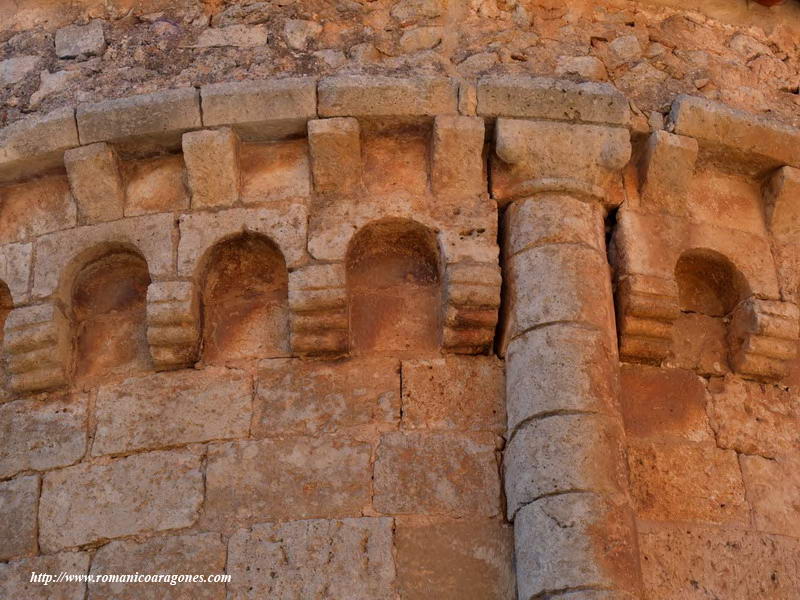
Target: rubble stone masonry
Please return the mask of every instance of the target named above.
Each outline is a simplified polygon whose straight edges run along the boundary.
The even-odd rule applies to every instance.
[[[337,1],[123,0],[29,1],[0,6],[0,598],[97,600],[137,598],[401,600],[788,600],[800,598],[800,112],[800,4],[793,0],[772,9],[738,0],[689,4],[662,0],[557,3],[521,0],[343,0]],[[230,574],[222,584],[36,583],[30,573],[145,573]]]

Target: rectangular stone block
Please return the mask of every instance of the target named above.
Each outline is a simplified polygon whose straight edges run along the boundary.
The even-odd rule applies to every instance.
[[[43,552],[50,552],[62,548],[78,546],[99,540],[192,526],[197,518],[203,499],[204,480],[201,470],[201,455],[192,450],[175,450],[138,454],[104,463],[90,464],[84,463],[47,473],[44,477],[39,508],[39,539]]]
[[[183,156],[187,168],[189,185],[191,190],[191,208],[202,208],[234,205],[238,201],[239,195],[240,177],[238,159],[238,137],[230,128],[222,128],[218,130],[207,130],[185,133],[182,139]]]
[[[630,119],[629,105],[626,97],[609,84],[588,82],[582,83],[538,77],[521,77],[517,75],[483,77],[477,85],[477,115],[491,117],[514,117],[605,124],[626,127]]]
[[[114,220],[122,217],[125,203],[125,191],[120,173],[118,161],[115,152],[107,143],[96,143],[65,151],[64,162],[68,174],[70,185],[78,207],[78,219],[80,223],[85,224]]]
[[[0,183],[11,181],[62,165],[64,151],[79,144],[74,107],[65,107],[43,115],[35,115],[16,122],[0,130]]]
[[[174,226],[172,214],[159,214],[123,219],[117,221],[86,226],[74,230],[49,234],[38,239],[34,265],[33,296],[41,299],[52,294],[55,290],[67,264],[82,250],[106,244],[128,243],[139,249],[146,259],[151,277],[156,278],[169,278],[174,272],[173,237]]]
[[[354,518],[339,520],[311,520],[258,524],[249,529],[236,532],[229,540],[227,570],[232,576],[232,583],[228,584],[229,600],[258,600],[264,598],[324,598],[392,600],[396,597],[392,521],[388,518]]]
[[[39,489],[39,476],[22,476],[15,479],[0,482],[0,561],[35,554],[37,550],[37,512]],[[0,587],[4,584],[0,578]]]
[[[783,166],[773,173],[767,181],[763,191],[766,211],[766,219],[771,232],[778,236],[790,236],[800,228],[800,203],[796,202],[800,194],[800,169],[787,166]]]
[[[0,244],[21,241],[52,232],[70,228],[76,225],[76,208],[66,176],[54,175],[0,188]]]
[[[402,361],[402,377],[403,387],[402,396],[403,412],[402,427],[408,429],[454,430],[469,431],[492,431],[501,434],[505,427],[505,381],[503,363],[493,357],[452,357],[438,359]]]
[[[408,78],[353,75],[328,77],[321,80],[318,86],[318,105],[319,115],[323,117],[415,117],[434,116],[440,114],[457,114],[457,83],[451,79],[426,77]]]
[[[299,437],[213,444],[209,449],[206,477],[206,498],[203,521],[204,525],[227,530],[236,525],[267,521],[318,518],[335,518],[358,514],[369,504],[371,479],[370,466],[371,448],[369,444],[342,437],[326,437],[317,438]]]
[[[243,204],[255,204],[288,200],[306,201],[311,194],[311,178],[308,143],[305,139],[280,141],[262,144],[245,143],[240,146],[241,192],[240,196]]]
[[[100,55],[107,49],[103,29],[103,22],[99,20],[93,20],[85,25],[72,25],[58,29],[55,35],[55,43],[56,55],[60,58],[65,59],[78,57],[85,60],[89,56]]]
[[[361,187],[362,165],[360,127],[356,118],[340,118],[320,119],[308,121],[308,138],[314,184],[315,190],[320,193],[349,193]]]
[[[174,445],[247,436],[250,428],[252,393],[250,378],[244,372],[220,368],[207,368],[202,370],[184,370],[174,373],[160,373],[127,380],[120,384],[99,387],[95,403],[96,431],[91,455],[115,454],[141,449],[152,449]]]
[[[140,542],[133,540],[113,541],[101,547],[93,558],[90,573],[95,575],[114,574],[131,574],[135,573],[176,575],[183,574],[201,574],[205,576],[224,573],[226,564],[226,547],[218,533],[202,533],[193,535],[159,536]],[[145,583],[90,583],[88,600],[155,600],[176,595],[202,600],[225,600],[225,583],[179,583],[175,586],[163,582]]]
[[[33,243],[13,243],[0,246],[0,279],[8,286],[11,296],[15,303],[25,303],[29,297],[29,281],[32,264]]]
[[[86,416],[87,397],[84,393],[41,400],[23,399],[0,405],[0,478],[6,478],[25,470],[43,470],[70,465],[83,457],[86,450],[87,423]]]
[[[147,337],[155,370],[166,370],[191,366],[195,363],[199,342],[200,317],[192,282],[186,281],[162,281],[150,283],[147,292]]]
[[[143,160],[127,161],[124,166],[126,182],[126,194],[125,217],[184,210],[189,208],[189,195],[185,184],[186,172],[183,156],[172,154]]]
[[[488,519],[448,519],[425,517],[400,517],[395,520],[395,544],[397,551],[397,577],[401,597],[405,600],[426,600],[430,598],[489,598],[497,600],[516,600],[515,577],[513,567],[513,528],[500,520]]]
[[[681,95],[673,103],[668,119],[674,133],[695,138],[700,142],[701,150],[726,163],[729,170],[736,164],[747,171],[760,170],[788,165],[796,167],[800,166],[800,130],[771,119],[741,111],[704,98]]]
[[[465,195],[482,194],[488,192],[483,155],[485,128],[483,119],[478,117],[440,115],[435,118],[433,130],[431,171],[431,185],[434,193],[448,195]]]
[[[688,198],[698,152],[697,140],[690,137],[679,136],[659,130],[652,133],[648,139],[644,154],[639,164],[640,191],[641,205],[644,210],[656,212],[667,212],[678,215],[687,215],[690,209],[686,205]]]
[[[305,132],[307,121],[316,117],[316,81],[312,78],[301,77],[258,81],[212,84],[201,87],[203,122],[204,127],[231,126],[244,140],[251,141],[278,139]]]
[[[109,100],[90,104],[83,103],[79,104],[76,115],[80,139],[83,144],[113,140],[121,145],[122,150],[138,154],[145,150],[180,147],[180,137],[185,131],[201,127],[200,94],[194,87],[159,91],[154,93]]]
[[[714,444],[635,442],[628,445],[628,459],[631,496],[639,518],[657,521],[681,521],[731,525],[743,527],[749,523],[749,508],[746,502],[742,477],[735,451],[718,449]]]
[[[89,552],[65,552],[44,556],[40,556],[7,563],[0,563],[0,597],[11,599],[38,600],[85,600],[86,588],[87,584],[83,582],[60,582],[47,585],[37,582],[31,582],[31,573],[52,575],[54,579],[62,572],[78,575],[87,573],[91,557]]]
[[[800,463],[800,454],[781,455],[777,459],[771,460],[757,456],[740,455],[739,460],[742,471],[747,499],[753,510],[755,528],[762,532],[800,538]]]
[[[4,348],[6,352],[6,368],[9,375],[9,388],[16,392],[38,391],[59,386],[65,384],[64,363],[66,356],[65,349],[59,345],[59,322],[62,317],[53,303],[19,307],[11,310],[5,320],[4,335]]]
[[[436,514],[463,517],[471,515],[494,516],[499,513],[499,477],[494,434],[484,432],[468,433],[391,432],[382,435],[375,463],[373,505],[377,511],[387,514]]]
[[[400,418],[400,377],[398,361],[392,359],[376,359],[314,362],[291,359],[264,360],[259,365],[257,379],[252,434],[258,437],[286,434],[317,435],[365,425],[374,426],[393,426]]]

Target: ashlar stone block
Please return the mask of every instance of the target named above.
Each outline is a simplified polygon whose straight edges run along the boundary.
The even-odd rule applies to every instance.
[[[23,476],[0,483],[0,561],[35,554],[37,550],[37,506],[39,491],[39,476]],[[0,578],[0,586],[4,585]]]
[[[353,192],[361,186],[362,170],[361,135],[359,123],[355,118],[340,117],[336,118],[312,120],[308,122],[308,135],[311,164],[315,190],[320,193],[338,193],[345,194]]]
[[[782,455],[773,460],[753,455],[739,455],[739,461],[741,466],[748,503],[752,506],[755,528],[761,531],[800,539],[800,453]]]
[[[800,181],[800,169],[784,166],[775,171],[767,181],[763,191],[766,211],[766,219],[771,232],[777,236],[795,236],[800,229]]]
[[[84,574],[88,573],[91,557],[89,552],[64,552],[45,556],[39,556],[6,563],[0,563],[0,597],[12,599],[39,600],[85,600],[87,583],[83,582],[61,582],[57,584],[44,585],[38,582],[31,582],[31,572],[51,574],[55,576],[63,571],[70,574]]]
[[[118,161],[115,152],[107,143],[95,143],[69,150],[63,156],[73,194],[77,203],[79,223],[86,224],[114,220],[122,217],[125,203],[125,191],[120,173]]]
[[[432,145],[431,184],[433,193],[447,195],[465,195],[482,194],[487,192],[483,154],[485,128],[483,119],[479,117],[440,115],[434,121]]]
[[[667,212],[678,215],[687,215],[689,211],[686,206],[698,153],[698,142],[693,138],[671,134],[661,130],[652,133],[648,139],[639,167],[641,205],[644,210],[656,212]]]
[[[187,168],[189,185],[191,190],[191,208],[204,208],[224,206],[230,206],[236,203],[239,197],[240,177],[238,159],[238,138],[230,128],[222,128],[217,130],[205,130],[186,133],[182,139],[183,156]]]

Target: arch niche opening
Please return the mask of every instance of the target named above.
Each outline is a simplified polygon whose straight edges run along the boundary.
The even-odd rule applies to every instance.
[[[230,361],[286,355],[289,348],[288,273],[284,257],[279,248],[267,237],[247,232],[217,243],[210,251],[203,270],[200,304],[203,316],[203,335],[202,360],[209,364],[223,364]]]
[[[70,297],[70,315],[73,358],[72,372],[76,381],[84,381],[115,374],[125,375],[149,369],[151,365],[146,328],[146,298],[150,277],[147,263],[139,253],[125,249],[114,249],[99,253],[98,257],[85,263],[77,273],[73,281]]]
[[[441,347],[442,325],[442,267],[441,254],[435,232],[422,225],[409,219],[383,219],[369,224],[357,232],[349,244],[346,260],[351,350],[354,354],[372,354],[398,356],[437,353]]]

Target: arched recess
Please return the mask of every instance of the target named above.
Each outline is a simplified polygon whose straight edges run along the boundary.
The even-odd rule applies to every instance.
[[[709,249],[700,248],[684,251],[677,260],[674,273],[678,289],[678,297],[681,314],[673,326],[673,353],[676,366],[693,369],[703,375],[721,375],[730,368],[730,352],[729,327],[733,310],[752,293],[747,280],[740,270],[723,254]]]
[[[351,352],[358,354],[405,355],[436,352],[441,348],[443,303],[442,290],[442,258],[436,235],[432,230],[410,219],[391,218],[372,222],[358,231],[349,243],[346,258],[347,285]]]
[[[147,263],[139,251],[127,245],[105,244],[82,253],[68,268],[64,278],[68,287],[61,289],[61,301],[68,328],[68,340],[72,355],[69,371],[76,382],[85,382],[111,375],[125,375],[149,369],[151,364],[146,332],[146,304],[147,288],[151,280]]]
[[[200,269],[200,304],[203,324],[202,331],[202,359],[205,363],[216,364],[245,359],[286,355],[289,347],[288,272],[283,254],[274,242],[265,236],[248,232],[220,241],[210,250]]]

